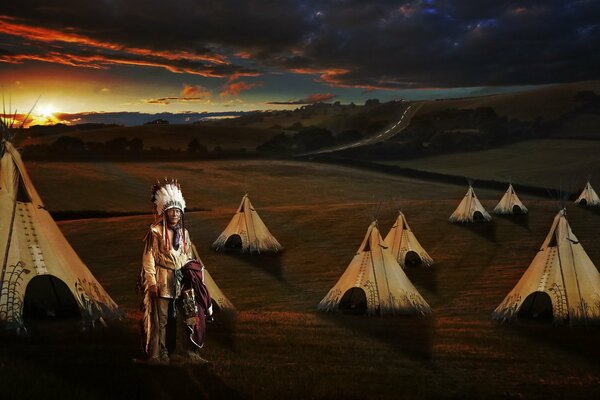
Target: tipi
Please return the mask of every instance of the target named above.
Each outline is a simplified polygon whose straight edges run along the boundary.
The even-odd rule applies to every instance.
[[[562,209],[555,217],[551,228],[539,251],[517,284],[492,314],[493,318],[500,321],[511,321],[519,316],[548,317],[552,316],[555,324],[568,320],[571,325],[600,322],[600,274],[572,231],[567,220],[566,210]]]
[[[365,236],[356,254],[339,280],[318,305],[318,309],[322,311],[347,311],[372,315],[423,314],[431,313],[430,307],[410,281],[385,244],[377,227],[377,223],[373,222],[369,227]]]
[[[579,197],[575,201],[575,203],[582,206],[600,206],[600,198],[591,185],[589,181],[588,181]]]
[[[478,222],[491,221],[492,217],[484,208],[478,199],[471,185],[466,194],[460,204],[449,218],[449,222]]]
[[[423,248],[410,228],[403,213],[399,211],[398,216],[393,226],[387,235],[384,241],[395,258],[402,268],[406,268],[406,264],[417,263],[426,266],[431,266],[435,262]]]
[[[41,314],[51,316],[69,313],[79,314],[84,321],[93,324],[96,320],[121,316],[118,307],[74,251],[65,238],[49,213],[45,208],[28,175],[18,152],[7,137],[3,137],[0,149],[0,252],[2,259],[0,274],[0,326],[19,331],[25,328],[23,320],[24,314]],[[3,131],[7,131],[6,124],[2,121]]]
[[[217,310],[225,311],[230,312],[235,310],[235,308],[228,298],[226,297],[217,285],[207,269],[205,267],[204,271],[204,275],[205,285],[209,292],[211,298],[213,302],[213,310],[217,305]],[[192,243],[192,251],[196,260],[203,264],[198,254],[196,247]]]
[[[250,201],[247,192],[243,197],[240,205],[232,219],[225,229],[212,245],[215,250],[240,250],[243,252],[277,252],[284,249],[270,232],[254,208]]]
[[[524,214],[528,213],[528,209],[522,203],[514,190],[512,184],[510,184],[507,190],[493,211],[496,214],[508,215],[511,214]]]

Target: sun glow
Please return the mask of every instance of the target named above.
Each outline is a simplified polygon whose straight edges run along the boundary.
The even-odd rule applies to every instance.
[[[34,109],[30,118],[28,125],[52,125],[60,122],[58,118],[54,115],[59,111],[51,104],[46,104],[44,105],[39,105]]]
[[[42,117],[47,118],[53,117],[56,112],[56,110],[52,104],[45,104],[47,105],[42,105],[38,107],[37,114]]]

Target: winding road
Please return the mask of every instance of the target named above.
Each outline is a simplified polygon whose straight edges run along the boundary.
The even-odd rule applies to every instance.
[[[384,130],[374,135],[364,138],[359,141],[337,146],[300,154],[297,156],[306,156],[330,153],[363,146],[370,145],[388,140],[402,131],[409,126],[410,122],[414,116],[425,102],[417,102],[419,103],[414,103],[405,108],[400,118],[395,123]]]

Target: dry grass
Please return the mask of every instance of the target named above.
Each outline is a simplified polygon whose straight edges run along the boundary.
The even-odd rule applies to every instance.
[[[422,170],[483,179],[491,179],[501,181],[511,180],[516,183],[544,187],[558,188],[562,184],[564,189],[572,189],[584,186],[587,175],[592,174],[592,183],[600,177],[594,175],[600,168],[600,141],[543,139],[519,142],[514,144],[483,151],[449,154],[412,160],[391,161],[385,163]],[[600,180],[596,183],[600,187]]]
[[[465,109],[472,109],[482,107],[492,107],[499,115],[522,120],[534,120],[538,118],[545,120],[551,120],[577,107],[578,103],[574,101],[574,95],[581,91],[590,91],[600,92],[600,81],[586,81],[583,82],[564,84],[518,93],[468,98],[469,99],[446,100],[427,102],[421,110],[420,115],[430,112],[452,108]]]
[[[491,321],[490,314],[522,274],[546,234],[557,208],[554,202],[524,197],[531,215],[520,218],[495,218],[493,223],[465,226],[448,224],[447,220],[466,188],[423,182],[340,167],[292,162],[222,161],[184,164],[109,164],[93,166],[101,177],[117,170],[132,188],[121,195],[126,184],[117,179],[79,180],[80,164],[39,164],[31,171],[42,197],[50,199],[59,182],[64,202],[46,203],[68,209],[77,205],[77,200],[68,198],[91,192],[84,207],[97,209],[105,206],[141,209],[147,205],[147,187],[158,172],[180,177],[189,205],[212,210],[186,214],[190,233],[213,277],[239,310],[233,319],[221,315],[209,330],[204,356],[213,362],[207,367],[184,365],[151,369],[128,364],[137,351],[133,318],[138,315],[134,283],[139,267],[141,238],[149,222],[145,216],[63,222],[59,225],[76,250],[130,318],[109,329],[67,336],[14,341],[0,350],[0,381],[17,397],[30,397],[44,393],[80,398],[143,397],[173,398],[180,395],[208,398],[290,399],[355,398],[588,398],[600,383],[598,362],[597,329],[574,329],[522,324],[501,327]],[[356,250],[368,226],[373,193],[379,199],[390,200],[399,196],[411,227],[437,264],[429,270],[408,270],[408,275],[435,311],[429,318],[372,318],[317,314],[316,305],[340,276]],[[237,256],[212,252],[208,247],[228,221],[241,196],[241,183],[245,175],[251,184],[251,197],[262,218],[287,250],[277,256]],[[568,209],[572,227],[593,260],[600,266],[599,213],[577,208]],[[379,216],[381,231],[386,234],[395,217],[394,203],[387,201]],[[484,190],[477,192],[486,207],[491,209],[502,193]]]

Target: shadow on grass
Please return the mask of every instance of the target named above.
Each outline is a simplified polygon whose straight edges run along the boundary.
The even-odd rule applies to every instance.
[[[207,324],[207,336],[209,340],[213,340],[233,351],[237,349],[235,340],[235,336],[237,321],[237,315],[233,312],[219,312],[214,315],[214,322],[210,324]]]
[[[530,231],[530,222],[529,213],[526,214],[510,215],[494,214],[494,218],[500,218],[498,219],[509,221]]]
[[[597,364],[600,357],[600,348],[597,344],[600,333],[600,325],[570,327],[569,324],[556,326],[549,322],[540,322],[520,319],[504,328],[513,335],[525,338],[531,342],[532,346],[538,343],[544,344],[556,349],[578,355],[589,362]]]
[[[497,229],[496,221],[492,219],[492,221],[488,222],[459,223],[452,224],[461,228],[472,232],[480,236],[486,240],[493,243],[497,243],[496,227]]]
[[[10,381],[13,395],[22,393],[29,398],[46,398],[49,394],[53,398],[84,398],[88,399],[125,398],[203,398],[236,399],[241,398],[240,394],[226,385],[211,369],[210,365],[186,364],[163,366],[133,365],[132,359],[139,356],[139,335],[134,323],[128,320],[113,323],[108,329],[100,327],[82,332],[78,322],[57,322],[37,324],[30,329],[30,335],[25,337],[6,336],[1,338],[3,345],[0,349],[0,373],[4,382]]]
[[[429,267],[417,266],[408,266],[404,271],[414,285],[419,286],[424,288],[430,292],[436,294],[438,293],[438,283],[436,275],[436,269],[441,266],[439,264],[435,264]]]
[[[434,324],[433,315],[426,316],[410,315],[378,317],[362,315],[351,315],[339,313],[323,313],[319,312],[318,317],[336,325],[373,338],[377,340],[388,344],[396,351],[412,359],[420,361],[430,361],[432,358],[432,349]]]
[[[600,207],[590,207],[578,206],[578,208],[586,210],[588,212],[598,215],[600,215]]]
[[[237,252],[223,252],[224,255],[238,260],[255,268],[257,268],[271,275],[280,281],[284,281],[282,266],[282,252],[274,253],[255,253],[249,254]]]

